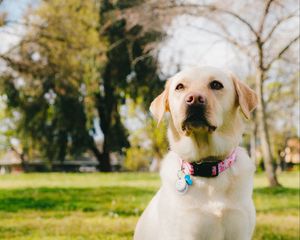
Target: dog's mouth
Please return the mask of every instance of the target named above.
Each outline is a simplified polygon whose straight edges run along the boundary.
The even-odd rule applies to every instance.
[[[183,122],[181,127],[184,132],[196,130],[203,129],[209,132],[210,133],[214,132],[217,128],[217,127],[211,124],[207,119],[204,109],[188,109],[186,118]]]

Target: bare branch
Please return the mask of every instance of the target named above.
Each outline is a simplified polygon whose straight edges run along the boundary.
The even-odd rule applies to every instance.
[[[257,39],[258,35],[258,34],[254,28],[250,23],[251,22],[249,22],[238,14],[232,11],[225,9],[218,8],[216,7],[217,8],[212,8],[211,12],[212,11],[218,11],[222,13],[224,13],[235,18],[237,20],[245,25],[250,31],[251,32],[252,32]]]
[[[13,20],[7,20],[6,22],[5,20],[5,25],[12,24],[21,26],[26,27],[33,27],[37,28],[44,29],[46,26],[42,24],[38,24],[33,22],[28,23],[30,22],[21,21]]]
[[[212,31],[205,28],[204,28],[197,26],[189,25],[192,27],[200,31],[202,31],[220,38],[226,41],[232,45],[237,48],[247,56],[253,61],[254,61],[254,55],[253,57],[250,51],[249,53],[247,46],[243,45],[240,44],[237,40],[233,38],[230,34],[224,31],[224,33],[226,33],[226,35],[222,34],[219,32]]]
[[[140,56],[135,58],[134,60],[133,58],[132,65],[133,66],[134,66],[139,62],[144,60],[153,56],[153,51],[149,51],[149,52]]]
[[[296,42],[300,39],[300,35],[297,36],[293,39],[278,53],[269,63],[266,67],[265,69],[267,70],[270,69],[273,63],[281,58],[286,51]]]
[[[299,17],[296,15],[295,14],[298,10],[282,18],[278,19],[271,29],[267,35],[263,40],[262,42],[264,43],[269,39],[271,38],[273,34],[280,25],[284,22],[294,17]]]
[[[24,35],[25,34],[21,34],[18,32],[13,32],[2,29],[0,29],[0,33],[2,33],[14,36],[19,37],[23,37]]]
[[[110,51],[117,47],[126,41],[126,40],[127,39],[123,38],[119,40],[110,45],[107,51]]]
[[[241,16],[239,14],[227,9],[220,8],[215,5],[199,4],[187,4],[181,3],[183,4],[174,4],[162,6],[154,6],[154,9],[158,9],[162,10],[166,9],[170,9],[170,8],[188,12],[189,10],[191,15],[195,15],[195,11],[196,9],[201,10],[203,12],[207,11],[211,13],[216,12],[222,13],[230,16],[234,18],[247,27],[254,35],[254,36],[258,37],[258,34],[254,28],[251,24],[251,23]]]
[[[258,30],[258,34],[260,37],[263,31],[266,19],[269,13],[270,8],[272,3],[274,0],[268,0],[268,1],[265,7],[264,12],[260,21]]]

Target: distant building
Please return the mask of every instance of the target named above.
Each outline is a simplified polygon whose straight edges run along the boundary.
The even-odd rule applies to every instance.
[[[23,171],[22,166],[22,162],[19,155],[14,151],[13,150],[9,150],[1,157],[0,158],[0,174],[2,174],[14,172],[21,172]]]
[[[51,163],[47,161],[37,159],[26,162],[23,166],[19,155],[13,150],[8,150],[0,159],[0,174],[12,173],[23,172],[25,167],[27,172],[46,172],[50,171],[59,172],[93,172],[97,171],[98,162],[93,158],[81,156],[75,160],[66,160],[63,162],[55,161]]]
[[[300,164],[300,138],[296,137],[291,137],[293,138],[289,138],[286,142],[286,145],[284,151],[284,161],[287,163],[296,164]]]

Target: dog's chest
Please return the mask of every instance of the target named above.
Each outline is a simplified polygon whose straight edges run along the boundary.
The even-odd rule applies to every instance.
[[[203,182],[194,180],[192,185],[189,189],[186,194],[182,195],[177,195],[175,198],[174,204],[178,210],[182,212],[181,214],[193,212],[206,215],[217,221],[221,218],[226,217],[226,213],[233,208],[239,208],[239,203],[235,201],[235,204],[232,204],[233,197],[230,193],[230,188],[223,186],[215,186],[203,183]]]
[[[199,201],[198,203],[192,202],[186,199],[188,201],[180,201],[174,204],[165,202],[168,206],[164,206],[165,210],[169,208],[169,213],[163,215],[161,228],[165,230],[168,237],[163,239],[215,239],[213,240],[223,239],[228,233],[237,235],[241,225],[246,224],[245,219],[245,215],[241,207],[235,206],[236,207],[231,206],[221,199],[212,199],[209,201]],[[231,225],[225,223],[230,221]]]
[[[227,233],[234,234],[238,234],[240,224],[247,224],[245,221],[246,214],[242,203],[235,199],[235,194],[231,194],[231,189],[229,186],[230,182],[225,182],[218,184],[214,183],[212,184],[208,181],[200,181],[194,180],[193,184],[185,195],[174,194],[172,198],[165,199],[164,203],[162,206],[163,211],[166,211],[161,224],[165,226],[164,229],[169,229],[168,233],[173,235],[171,239],[190,239],[201,239],[224,239],[224,237]],[[170,192],[165,194],[170,196]],[[231,225],[226,224],[229,221]],[[185,236],[181,236],[184,232]]]

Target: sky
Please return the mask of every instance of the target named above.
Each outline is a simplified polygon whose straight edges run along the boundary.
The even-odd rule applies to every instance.
[[[34,1],[36,4],[37,0],[3,0],[3,1],[0,5],[0,13],[4,12],[8,14],[7,19],[9,21],[20,21],[22,20],[22,16],[25,12],[28,7],[33,5]],[[6,51],[12,46],[16,44],[20,41],[20,38],[24,32],[24,28],[18,24],[9,23],[7,26],[1,28],[0,31],[0,53],[4,53]]]
[[[10,19],[8,20],[19,20],[22,15],[29,5],[33,3],[35,1],[33,0],[3,0],[0,7],[0,12],[4,11],[8,13],[9,14],[8,18]]]
[[[221,68],[231,68],[235,61],[235,55],[232,48],[229,44],[210,34],[203,32],[201,32],[195,28],[185,23],[186,19],[183,17],[178,17],[172,21],[173,23],[168,31],[169,37],[163,46],[160,52],[159,59],[162,67],[161,71],[165,74],[169,72],[174,73],[178,70],[176,65],[180,65],[180,68],[208,65]],[[201,25],[202,21],[194,22],[195,25]]]

